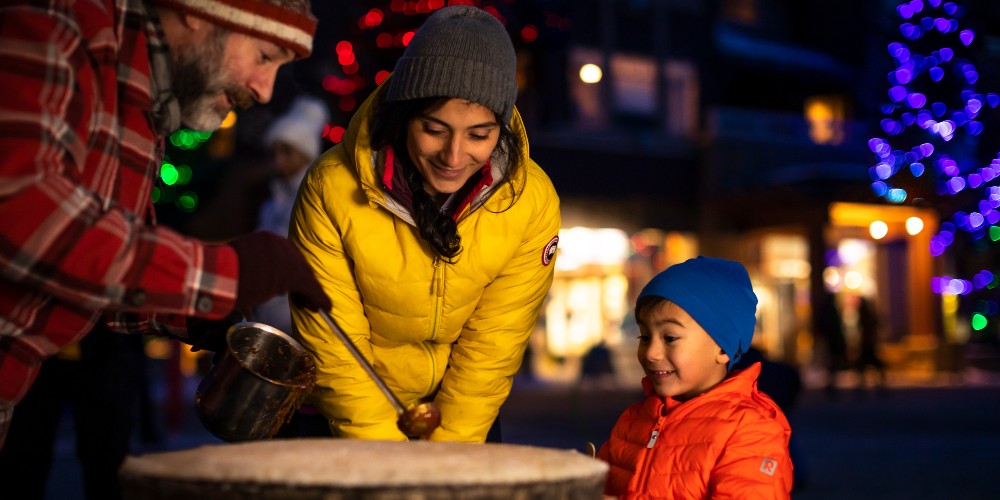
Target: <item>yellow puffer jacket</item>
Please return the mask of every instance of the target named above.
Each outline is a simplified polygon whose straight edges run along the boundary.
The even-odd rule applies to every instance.
[[[376,102],[388,83],[384,82],[353,117],[343,142],[322,155],[303,181],[293,212],[289,237],[307,258],[333,302],[332,316],[405,405],[432,396],[442,415],[440,427],[430,436],[430,440],[482,442],[508,395],[553,276],[555,246],[560,225],[559,201],[552,184],[540,167],[530,160],[517,173],[512,186],[495,183],[487,199],[461,214],[457,224],[463,249],[455,263],[442,262],[419,235],[408,212],[386,197],[379,179],[369,141],[369,125]],[[317,314],[293,308],[293,321],[305,344],[316,358],[318,381],[310,400],[329,421],[335,435],[352,438],[402,440],[407,438],[397,429],[394,408]],[[527,158],[527,138],[516,110],[510,125],[522,137]]]

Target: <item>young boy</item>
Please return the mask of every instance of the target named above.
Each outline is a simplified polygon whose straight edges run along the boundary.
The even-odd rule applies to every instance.
[[[611,465],[604,493],[621,498],[714,498],[790,498],[793,471],[788,449],[790,426],[777,405],[757,388],[760,362],[739,371],[729,371],[751,344],[755,323],[756,298],[747,273],[742,264],[717,258],[699,257],[669,267],[651,280],[638,295],[635,311],[640,333],[637,357],[646,375],[641,382],[648,398],[626,409],[597,456]]]

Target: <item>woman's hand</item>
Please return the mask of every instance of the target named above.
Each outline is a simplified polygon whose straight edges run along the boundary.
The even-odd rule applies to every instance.
[[[440,425],[441,415],[437,406],[429,402],[425,402],[412,407],[399,416],[398,426],[401,431],[408,436],[417,437],[425,439]]]

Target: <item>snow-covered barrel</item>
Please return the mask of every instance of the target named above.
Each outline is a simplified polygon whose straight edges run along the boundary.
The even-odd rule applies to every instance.
[[[211,445],[191,449],[127,457],[120,473],[125,498],[149,500],[238,499],[325,499],[405,499],[409,500],[438,499],[601,499],[607,464],[575,451],[507,444],[446,443],[423,441],[400,442],[335,439],[290,439]]]

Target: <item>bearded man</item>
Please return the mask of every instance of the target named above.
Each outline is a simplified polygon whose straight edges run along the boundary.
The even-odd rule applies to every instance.
[[[306,308],[329,310],[330,302],[302,257],[285,239],[271,233],[251,233],[224,244],[207,244],[156,224],[150,197],[162,163],[164,138],[182,125],[198,130],[215,130],[232,109],[270,101],[279,66],[309,55],[316,23],[307,0],[6,0],[0,12],[0,130],[0,267],[0,448],[15,405],[28,391],[43,360],[85,336],[96,324],[120,332],[167,335],[204,347],[206,326],[282,293]]]

